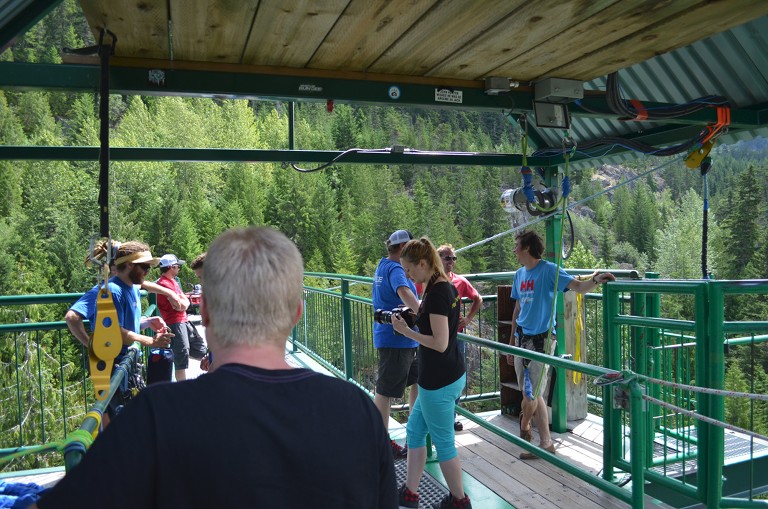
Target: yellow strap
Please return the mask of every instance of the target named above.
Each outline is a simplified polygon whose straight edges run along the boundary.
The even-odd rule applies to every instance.
[[[118,316],[109,287],[108,268],[105,264],[105,277],[102,286],[97,293],[96,302],[96,317],[93,325],[94,333],[89,346],[89,354],[90,374],[95,390],[95,396],[97,400],[105,400],[109,393],[110,379],[114,360],[118,355],[122,347],[122,338]]]
[[[575,340],[573,360],[581,363],[581,338],[584,331],[584,325],[582,313],[583,309],[583,295],[579,293],[576,293],[576,312],[577,314],[575,322]],[[581,381],[582,373],[578,371],[573,371],[573,383],[578,385]]]

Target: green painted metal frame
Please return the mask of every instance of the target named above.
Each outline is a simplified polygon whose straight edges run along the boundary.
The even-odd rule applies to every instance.
[[[531,113],[535,94],[531,87],[522,87],[500,95],[485,94],[482,81],[467,81],[465,86],[399,81],[396,75],[390,80],[380,77],[375,80],[331,77],[311,74],[303,75],[270,74],[264,71],[251,72],[245,67],[241,70],[218,69],[204,70],[180,69],[163,69],[165,78],[162,84],[153,84],[148,78],[148,72],[155,68],[121,66],[119,61],[111,68],[110,79],[113,94],[164,95],[294,101],[334,101],[338,103],[375,104],[407,107],[454,108],[476,111],[508,111],[514,113]],[[98,83],[98,66],[78,64],[37,64],[6,62],[0,64],[0,87],[25,90],[38,89],[61,91],[95,91]],[[766,107],[759,106],[746,109],[733,109],[731,113],[731,128],[748,129],[766,125]],[[604,93],[588,92],[582,103],[591,110],[606,112],[601,114],[585,111],[574,105],[571,109],[571,116],[618,118],[608,107]],[[700,126],[718,121],[715,109],[705,109],[674,119],[665,120],[663,124],[696,125]],[[448,89],[462,94],[462,103],[436,102],[435,90]],[[650,110],[663,108],[669,104],[646,101],[643,106]],[[399,87],[399,99],[393,99],[389,92],[392,86]]]
[[[272,150],[205,148],[160,148],[138,147],[110,147],[110,157],[112,161],[214,162],[249,162],[271,162],[275,163],[294,162],[326,163],[341,155],[343,151],[303,150]],[[367,150],[358,152],[350,152],[334,164],[389,164],[422,165],[507,166],[521,166],[523,155],[515,154],[487,153],[454,153],[446,152],[412,151]],[[92,146],[74,147],[26,146],[0,146],[0,160],[47,160],[98,161],[99,147]],[[529,165],[546,166],[557,163],[557,158],[543,157],[528,157]]]
[[[648,281],[610,283],[604,287],[604,341],[606,368],[621,369],[620,347],[622,325],[632,327],[631,336],[636,363],[633,369],[642,374],[647,363],[640,362],[647,345],[659,347],[659,328],[693,331],[696,344],[695,357],[696,386],[725,390],[725,334],[763,332],[768,330],[768,322],[725,322],[725,295],[768,294],[768,280],[736,281]],[[613,408],[614,395],[610,385],[604,388],[604,478],[613,481],[615,466],[632,470],[632,483],[644,481],[636,475],[643,471],[646,480],[656,483],[704,505],[709,509],[718,509],[722,507],[768,507],[767,501],[723,496],[725,445],[724,428],[697,420],[697,448],[695,456],[685,455],[696,460],[698,481],[696,487],[673,480],[649,469],[658,464],[650,455],[651,449],[645,450],[637,444],[639,437],[651,444],[654,434],[651,415],[641,397],[646,391],[653,397],[658,397],[658,391],[640,386],[635,383],[630,384],[631,461],[627,462],[620,457],[621,430],[622,422],[621,410]],[[693,296],[695,321],[659,318],[660,294],[684,294]],[[700,393],[696,395],[697,412],[719,421],[725,421],[725,398],[721,395]],[[631,316],[620,314],[619,297],[622,292],[629,292],[632,296]],[[653,362],[653,370],[646,375],[659,379],[660,362]],[[676,439],[688,441],[690,437],[677,434]],[[646,328],[644,335],[637,332],[637,328]],[[747,339],[736,339],[740,344]]]
[[[487,95],[480,81],[466,81],[466,86],[449,86],[433,83],[387,81],[379,75],[379,80],[336,78],[309,72],[304,75],[269,74],[262,69],[249,73],[247,68],[234,70],[230,67],[212,68],[208,70],[164,69],[165,79],[159,84],[148,79],[149,67],[112,66],[109,73],[112,92],[121,94],[164,95],[271,100],[317,102],[332,100],[339,103],[374,104],[407,107],[446,108],[479,111],[508,112],[518,114],[531,112],[534,96],[531,87],[516,88],[503,95]],[[29,90],[41,89],[59,91],[95,91],[99,82],[99,67],[94,65],[72,64],[38,64],[3,62],[0,66],[0,89]],[[176,153],[162,149],[137,148],[125,160],[244,161],[283,162],[287,161],[326,162],[331,158],[317,158],[295,151],[292,135],[288,151],[219,151],[208,149],[187,149]],[[443,164],[503,166],[522,166],[522,154],[469,154],[471,162],[463,162],[466,156],[447,153],[433,153],[426,157],[413,158],[413,154],[391,153],[345,159],[338,163],[427,164]],[[670,144],[688,139],[697,134],[704,125],[717,121],[716,110],[706,109],[678,118],[668,120],[624,137],[653,145]],[[10,152],[0,151],[0,159],[23,159],[96,160],[91,153],[84,155],[79,147],[46,147],[41,153],[9,147]],[[731,110],[730,131],[763,127],[768,121],[768,106],[761,105],[753,108]],[[587,112],[574,106],[571,113],[576,116],[618,118],[608,109],[605,94],[592,92],[581,103],[593,110],[607,112],[603,114]],[[436,91],[446,88],[462,94],[462,102],[457,104],[435,101]],[[565,163],[562,156],[529,158],[530,166],[555,166]],[[616,146],[606,148],[598,157],[627,152],[626,148]],[[400,91],[399,98],[393,100],[389,89],[395,85]],[[573,162],[594,158],[580,153],[572,157]],[[543,146],[542,140],[532,132],[532,142],[537,146]],[[664,103],[645,103],[646,108],[662,108]],[[118,154],[113,155],[114,160],[122,160]],[[94,147],[87,147],[88,151],[99,150]]]

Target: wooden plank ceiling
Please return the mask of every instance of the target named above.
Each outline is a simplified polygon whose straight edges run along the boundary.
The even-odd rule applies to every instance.
[[[97,41],[102,26],[117,35],[116,56],[139,59],[227,64],[274,68],[275,72],[301,74],[316,70],[340,77],[347,75],[397,75],[402,82],[409,77],[431,80],[436,83],[454,80],[479,80],[489,76],[502,76],[526,83],[550,76],[588,81],[654,57],[768,14],[767,0],[391,0],[79,0]]]

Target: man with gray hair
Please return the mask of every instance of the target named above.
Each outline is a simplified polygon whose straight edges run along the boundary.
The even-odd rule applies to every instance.
[[[345,508],[397,508],[395,473],[387,433],[377,409],[367,395],[351,383],[305,369],[296,369],[285,362],[286,339],[303,310],[303,261],[295,245],[282,234],[270,228],[231,229],[218,237],[209,248],[205,264],[205,291],[200,309],[210,349],[215,353],[216,362],[208,375],[180,384],[156,384],[141,393],[93,445],[80,465],[70,471],[39,503],[39,507],[102,507],[107,500],[112,507],[175,507],[198,508],[220,507]],[[329,454],[328,444],[342,444]],[[130,472],[130,487],[126,489],[126,472]]]

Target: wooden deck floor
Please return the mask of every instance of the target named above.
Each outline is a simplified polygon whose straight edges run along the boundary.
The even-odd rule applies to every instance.
[[[629,505],[543,460],[519,460],[519,454],[524,450],[465,418],[460,418],[464,426],[464,431],[457,433],[457,444],[462,461],[463,470],[502,499],[517,509],[557,509],[586,508],[627,509]],[[571,462],[587,472],[597,475],[602,467],[602,422],[593,415],[573,426],[573,430],[563,434],[553,434],[558,456]],[[491,412],[481,415],[485,420],[519,437],[519,425],[516,418]],[[52,485],[63,475],[63,471],[35,475],[31,472],[25,472],[19,477],[5,478],[10,482],[35,482],[42,485]],[[286,352],[286,359],[291,365],[324,371],[322,367],[306,355]],[[402,425],[392,421],[391,432],[394,438],[404,438],[405,433]],[[202,374],[196,361],[190,363],[189,378],[194,378]],[[645,507],[668,507],[658,501],[648,498]],[[481,509],[484,504],[473,504]]]
[[[625,509],[631,506],[582,480],[543,460],[520,460],[519,455],[523,449],[470,421],[461,418],[465,430],[456,434],[464,471],[482,483],[517,509],[588,508]],[[602,422],[593,415],[575,424],[574,429],[564,434],[552,433],[558,456],[580,467],[584,471],[598,476],[602,467]],[[519,437],[519,425],[516,418],[496,413],[484,414],[485,420]],[[648,496],[645,507],[669,507]],[[535,432],[535,444],[539,434]]]

